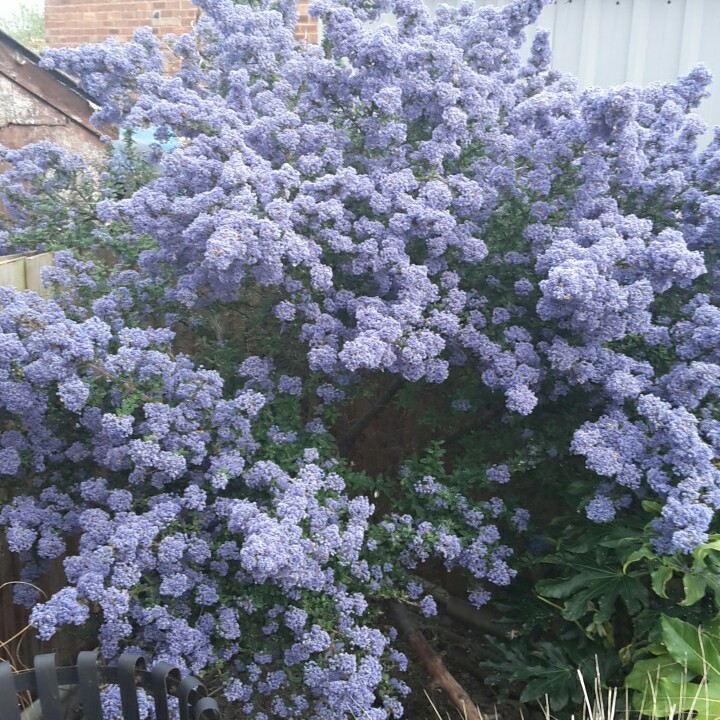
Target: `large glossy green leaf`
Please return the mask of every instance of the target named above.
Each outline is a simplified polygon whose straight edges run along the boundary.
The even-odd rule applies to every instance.
[[[716,624],[709,624],[705,627],[697,627],[678,618],[674,618],[663,615],[661,619],[661,628],[663,641],[669,653],[681,666],[686,667],[698,676],[707,677],[709,682],[720,681],[720,639]]]
[[[687,680],[687,674],[668,652],[661,655],[635,662],[631,671],[625,679],[625,687],[642,693],[650,687],[657,686],[661,679],[680,685],[683,680]]]
[[[660,680],[658,684],[648,689],[644,696],[637,692],[633,699],[633,707],[645,716],[650,717],[684,717],[693,710],[693,720],[717,720],[720,716],[720,682],[702,683],[688,683],[676,684],[666,678]]]

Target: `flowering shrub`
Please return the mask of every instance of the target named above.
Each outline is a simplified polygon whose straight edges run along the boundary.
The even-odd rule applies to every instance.
[[[691,112],[707,93],[710,77],[701,65],[675,83],[577,92],[573,79],[549,69],[548,33],[538,32],[526,61],[520,60],[525,27],[538,18],[543,0],[516,0],[502,9],[441,6],[433,19],[417,0],[350,3],[316,0],[310,9],[323,23],[322,47],[294,41],[294,2],[236,6],[229,0],[197,0],[204,13],[192,33],[168,40],[173,62],[147,28],[131,41],[46,52],[44,64],[72,74],[102,105],[96,119],[128,127],[156,126],[158,139],[180,139],[140,181],[116,159],[98,180],[85,175],[75,160],[42,144],[1,155],[13,168],[0,179],[0,196],[10,212],[1,237],[8,251],[45,243],[56,225],[69,249],[46,279],[56,288],[55,303],[3,291],[0,300],[1,475],[26,480],[30,489],[1,511],[12,551],[23,554],[28,579],[80,538],[65,562],[68,586],[43,604],[20,588],[41,637],[50,637],[59,624],[95,622],[106,655],[136,644],[196,672],[216,666],[225,674],[225,694],[252,717],[399,717],[405,657],[394,648],[380,600],[414,602],[427,617],[437,609],[417,579],[441,568],[465,578],[470,601],[479,608],[514,577],[513,546],[541,554],[558,536],[551,519],[576,537],[594,525],[638,517],[644,525],[644,557],[687,556],[709,541],[720,500],[718,237],[720,230],[720,133],[702,153],[696,144],[705,127]],[[389,404],[396,428],[410,425],[424,447],[403,450],[375,480],[347,463],[370,435],[365,432]],[[112,242],[117,250],[110,271],[86,251]],[[592,631],[603,638],[620,592]],[[395,26],[369,24],[384,11],[394,14]],[[578,618],[596,611],[588,595]],[[628,563],[622,552],[599,563]],[[648,606],[644,599],[628,609],[633,616]],[[633,641],[641,649],[648,622]]]
[[[268,411],[276,387],[268,381],[267,364],[248,360],[240,369],[251,377],[247,387],[225,400],[222,381],[216,372],[194,368],[186,357],[174,357],[165,350],[173,335],[167,330],[124,329],[117,334],[95,317],[83,322],[70,321],[57,305],[11,291],[0,290],[2,341],[2,398],[5,416],[0,469],[4,476],[30,475],[37,477],[38,496],[17,496],[1,510],[10,549],[25,557],[24,579],[35,579],[47,561],[66,552],[66,537],[79,536],[79,552],[65,559],[68,586],[40,605],[31,585],[18,585],[17,600],[34,606],[30,617],[41,639],[49,639],[61,624],[83,624],[100,615],[99,638],[105,653],[113,657],[123,643],[148,648],[194,672],[241,658],[248,682],[232,679],[225,695],[251,706],[258,693],[278,717],[294,716],[312,707],[317,718],[364,710],[385,718],[385,710],[370,710],[376,693],[381,691],[389,708],[403,685],[383,677],[381,659],[388,665],[405,663],[384,634],[362,622],[368,606],[358,579],[369,573],[382,581],[383,569],[361,561],[372,507],[364,497],[349,498],[334,461],[323,461],[317,448],[302,451],[294,462],[279,464],[283,453],[263,455],[261,447],[312,442],[314,430],[280,431],[276,424],[298,410],[280,402]],[[276,392],[292,395],[292,386],[281,378]],[[261,382],[264,393],[251,389],[253,382]]]

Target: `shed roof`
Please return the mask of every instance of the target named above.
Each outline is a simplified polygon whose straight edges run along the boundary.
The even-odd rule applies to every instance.
[[[97,127],[90,122],[90,118],[97,106],[89,95],[79,88],[73,79],[55,70],[40,67],[40,57],[6,33],[0,30],[0,73],[43,102],[49,105],[96,136],[108,135],[116,136],[117,132],[112,129]]]

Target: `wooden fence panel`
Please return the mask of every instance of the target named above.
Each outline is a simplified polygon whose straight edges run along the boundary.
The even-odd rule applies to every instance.
[[[21,563],[17,555],[9,551],[4,533],[0,531],[0,660],[9,661],[17,670],[32,667],[32,657],[40,653],[57,652],[63,662],[69,662],[78,650],[77,628],[62,629],[51,641],[45,642],[38,640],[33,629],[27,629],[30,611],[22,606],[13,603],[13,589],[20,577]],[[49,596],[67,584],[61,557],[52,562],[49,572],[39,578],[34,584]],[[2,492],[1,506],[13,495],[6,487]]]
[[[49,291],[43,287],[41,280],[41,271],[43,267],[51,266],[54,261],[54,253],[48,252],[40,254],[27,256],[21,255],[0,256],[0,286],[14,287],[20,290],[31,290],[43,297],[49,297]]]
[[[54,259],[54,253],[47,252],[25,258],[25,280],[26,288],[44,297],[49,297],[50,293],[48,289],[43,286],[41,280],[41,270],[45,267],[52,266]]]
[[[10,287],[14,287],[20,290],[26,290],[25,277],[25,258],[21,257],[12,257],[9,259],[0,259],[0,286]]]

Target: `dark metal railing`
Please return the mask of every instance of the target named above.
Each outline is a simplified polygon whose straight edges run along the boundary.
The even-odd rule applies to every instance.
[[[104,666],[99,661],[99,654],[93,651],[79,652],[76,666],[57,667],[54,653],[35,656],[33,670],[14,672],[8,662],[0,662],[0,720],[25,720],[27,711],[22,711],[18,703],[17,693],[28,692],[37,697],[42,720],[63,720],[65,716],[61,689],[76,686],[81,714],[84,720],[103,720],[101,688],[107,685],[118,685],[124,720],[141,720],[137,692],[140,687],[153,697],[157,720],[170,720],[168,697],[176,697],[178,701],[180,720],[221,720],[217,702],[208,696],[205,686],[193,675],[182,678],[178,668],[161,661],[148,670],[144,657],[133,653],[123,653],[116,666]]]

